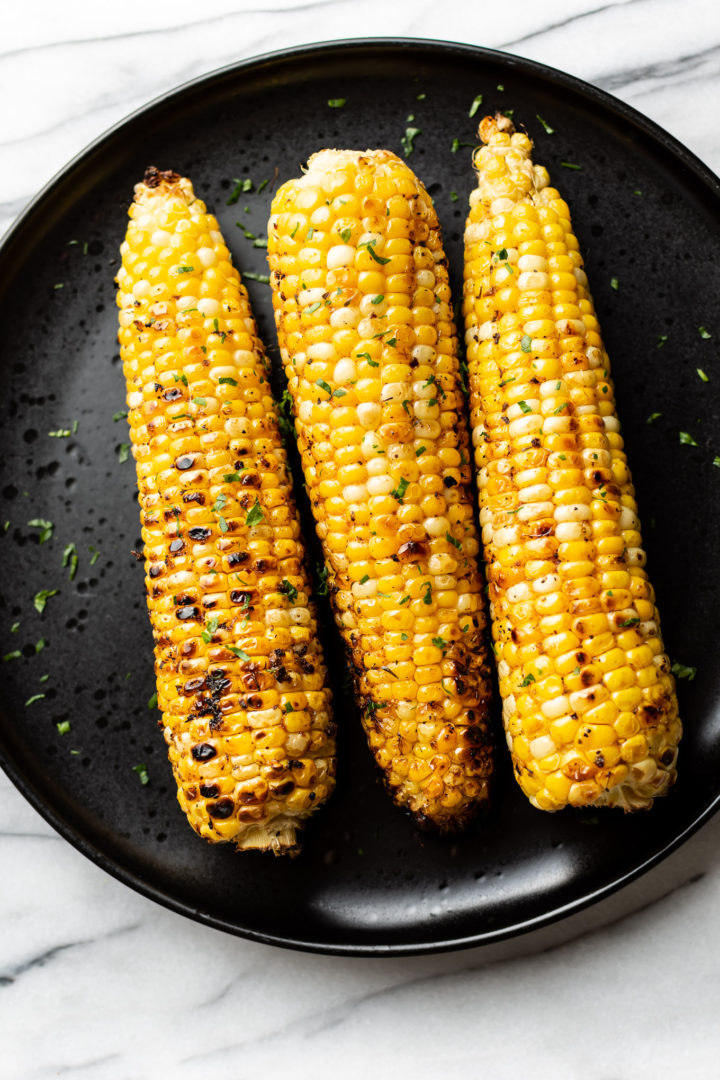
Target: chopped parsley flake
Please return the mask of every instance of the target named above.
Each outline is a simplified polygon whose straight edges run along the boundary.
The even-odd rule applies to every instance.
[[[16,659],[21,658],[22,654],[20,650],[16,650],[3,655],[3,661],[6,662]]]
[[[523,680],[520,684],[521,688],[525,688],[536,681],[534,676],[530,672]]]
[[[652,412],[648,417],[646,421],[647,425],[653,423],[654,421],[662,416],[662,413],[658,412]]]
[[[470,107],[468,115],[471,119],[475,116],[483,102],[483,97],[482,93],[476,96],[473,101]]]
[[[129,443],[121,443],[118,449],[118,462],[122,464],[128,460],[130,449],[131,448]]]
[[[126,418],[128,416],[128,412],[124,409],[113,414],[112,420],[116,422]]]
[[[382,265],[389,263],[390,259],[379,255],[375,252],[374,248],[377,241],[374,239],[358,245],[358,249],[365,247],[368,251],[374,261]]]
[[[252,180],[248,177],[240,179],[234,178],[233,183],[234,181],[235,186],[230,196],[227,200],[226,205],[232,205],[238,202],[240,194],[252,191],[253,185]]]
[[[334,98],[330,99],[329,98],[327,103],[329,107],[334,108],[341,108],[346,104],[347,100],[346,98]]]
[[[371,298],[371,303],[374,305],[378,305],[383,302],[385,298],[383,294],[379,294]]]
[[[326,392],[331,396],[333,392],[331,387],[325,380],[321,379],[316,379],[316,385]]]
[[[405,134],[401,140],[405,156],[405,159],[409,157],[413,151],[415,138],[421,133],[421,129],[409,126],[406,129]]]
[[[294,603],[296,601],[298,594],[297,588],[289,581],[287,579],[283,579],[279,587],[279,591],[287,596],[290,603]]]
[[[25,707],[29,706],[40,700],[44,699],[47,696],[43,693],[39,693],[30,697],[25,703]]]
[[[317,596],[323,596],[328,595],[329,591],[328,584],[328,567],[317,565],[316,569],[318,578],[320,583],[317,589]]]
[[[520,400],[518,403],[520,408],[524,414],[532,413],[532,408],[528,405],[526,401]]]
[[[78,565],[78,555],[75,543],[70,543],[64,548],[61,566],[69,568],[69,579],[73,580],[76,574]]]
[[[132,767],[134,772],[136,772],[140,781],[141,785],[146,786],[149,782],[149,778],[146,765],[144,764],[139,764]]]
[[[657,344],[657,348],[662,348],[668,340],[668,335],[659,335]]]
[[[228,646],[229,651],[231,651],[235,656],[244,661],[247,662],[251,661],[251,656],[245,651],[237,647],[233,646]]]
[[[678,662],[674,662],[671,668],[672,674],[679,678],[685,678],[692,682],[697,674],[697,667],[684,665]]]
[[[243,271],[242,278],[259,282],[269,284],[270,280],[270,275],[253,273],[248,271]]]
[[[34,596],[33,603],[36,610],[41,614],[44,612],[46,605],[48,599],[58,593],[57,588],[52,590],[41,590]]]
[[[416,458],[418,458],[423,455],[426,451],[428,449],[424,445],[415,450],[415,454]]]
[[[619,282],[617,277],[612,277],[610,283],[611,287],[614,291],[618,291],[619,287]]]
[[[581,170],[583,166],[575,164],[569,162],[561,161],[560,164],[563,167],[573,170]]]
[[[702,368],[697,368],[697,373],[701,380],[706,383],[709,381],[709,378]]]
[[[679,440],[681,444],[696,447],[698,446],[697,442],[694,439],[688,432],[679,431]]]
[[[207,620],[206,628],[202,631],[201,636],[205,643],[210,643],[214,634],[217,630],[219,625],[219,619],[216,615]]]
[[[40,518],[35,518],[27,522],[28,527],[33,528],[37,528],[40,530],[39,539],[39,543],[43,544],[51,538],[55,524],[48,520]]]
[[[35,645],[35,650],[36,654],[40,653],[44,649],[46,645],[45,639],[42,638],[37,641]]]
[[[402,503],[410,482],[405,478],[401,478],[396,489],[389,493],[399,502]]]
[[[56,727],[59,734],[63,735],[69,732],[71,728],[70,722],[68,720],[64,720],[56,723]]]
[[[231,472],[223,475],[223,480],[228,483],[239,482],[241,478],[239,472]]]
[[[530,335],[524,334],[520,341],[522,351],[527,353],[531,351],[532,341]]]
[[[456,153],[461,147],[470,147],[474,148],[476,144],[462,141],[457,138],[453,139],[450,149],[452,153]]]
[[[370,577],[367,573],[360,579],[359,584],[363,585],[369,581]]]
[[[246,518],[246,525],[250,526],[254,526],[260,523],[264,518],[263,510],[256,495],[254,506],[248,511]]]
[[[455,538],[447,531],[446,532],[445,537],[447,541],[453,545],[457,550],[461,550],[462,546],[460,541]]]
[[[158,708],[158,699],[157,692],[154,692],[152,696],[148,699],[147,704],[148,710],[152,710]]]
[[[179,267],[178,265],[177,270],[179,274],[191,273],[194,269],[194,266],[184,265]]]
[[[447,648],[449,643],[445,639],[440,636],[432,637],[432,643],[438,648],[443,649]]]
[[[430,582],[425,582],[425,593],[423,597],[423,603],[427,605],[431,605],[432,601],[432,586]]]
[[[555,129],[550,126],[539,114],[536,114],[537,119],[543,127],[547,134],[554,134]]]
[[[698,328],[701,339],[707,340],[712,337],[711,333],[705,328],[702,325]]]

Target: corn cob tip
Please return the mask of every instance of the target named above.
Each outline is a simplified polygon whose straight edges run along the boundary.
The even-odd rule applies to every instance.
[[[249,828],[235,840],[235,850],[240,851],[248,851],[252,850],[265,853],[269,852],[275,855],[297,855],[300,851],[300,845],[297,838],[297,824],[283,817],[274,822],[262,824]]]
[[[478,133],[479,137],[484,144],[489,143],[494,136],[501,132],[511,135],[516,131],[515,127],[511,119],[501,112],[497,112],[494,116],[486,115],[480,122],[478,129]]]
[[[152,188],[158,187],[164,182],[172,184],[177,182],[181,179],[181,175],[171,170],[160,170],[153,166],[149,166],[145,171],[143,178],[143,182],[147,187]]]
[[[182,197],[189,203],[195,198],[191,180],[172,170],[159,170],[154,166],[150,166],[146,169],[141,181],[134,186],[134,204],[142,203],[149,199],[173,195]]]

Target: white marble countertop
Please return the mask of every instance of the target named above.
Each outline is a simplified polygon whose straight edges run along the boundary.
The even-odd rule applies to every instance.
[[[305,1077],[363,1077],[371,1065],[382,1075],[462,1077],[645,1080],[658,1075],[717,1078],[720,1049],[720,969],[718,965],[720,889],[720,818],[709,824],[675,855],[624,892],[555,927],[505,946],[436,957],[374,960],[308,956],[234,939],[161,909],[105,875],[55,834],[0,773],[0,1048],[0,1080],[34,1080],[54,1076],[115,1080],[225,1076],[233,1080],[269,1072]],[[281,47],[348,36],[401,35],[453,39],[505,49],[564,69],[613,92],[661,124],[720,173],[720,137],[713,113],[720,89],[720,9],[713,0],[547,0],[543,5],[517,0],[500,5],[404,0],[205,0],[201,8],[187,0],[149,5],[107,5],[85,0],[25,0],[4,8],[0,46],[0,148],[0,234],[39,187],[92,139],[134,109],[172,86],[236,59]]]

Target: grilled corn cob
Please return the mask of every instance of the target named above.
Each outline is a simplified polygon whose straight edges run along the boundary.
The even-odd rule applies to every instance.
[[[363,722],[371,749],[397,804],[408,808],[419,822],[445,830],[461,827],[486,798],[491,767],[487,720],[489,686],[477,534],[473,519],[468,431],[463,416],[456,336],[447,271],[437,217],[428,194],[407,166],[392,153],[325,150],[313,156],[303,177],[286,183],[276,195],[269,224],[269,257],[277,331],[295,411],[299,450],[327,567],[335,614],[353,666]]]
[[[483,146],[474,155],[479,185],[471,196],[465,235],[464,309],[470,380],[474,454],[478,472],[482,528],[505,729],[517,780],[535,807],[551,811],[566,806],[620,806],[628,810],[648,807],[673,784],[681,726],[669,660],[664,651],[652,586],[648,581],[634,491],[618,422],[608,361],[568,209],[544,168],[532,165],[532,143],[504,117],[485,118],[479,127]]]
[[[296,509],[265,357],[247,297],[215,219],[195,196],[190,182],[174,173],[150,169],[136,189],[119,272],[120,343],[126,381],[132,444],[137,467],[149,611],[154,635],[158,701],[181,806],[194,830],[211,841],[231,841],[240,849],[270,849],[277,853],[295,848],[297,829],[334,787],[334,727]]]

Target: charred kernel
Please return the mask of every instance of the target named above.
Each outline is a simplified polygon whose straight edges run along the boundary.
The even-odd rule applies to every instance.
[[[215,784],[201,784],[199,789],[200,795],[206,798],[216,798],[219,793],[219,787]]]
[[[250,591],[236,590],[231,590],[230,596],[231,602],[239,604],[242,606],[247,606],[251,600],[252,594]]]
[[[175,459],[175,464],[176,468],[182,471],[188,470],[193,466],[195,458],[188,455],[183,455]]]
[[[176,609],[176,616],[179,620],[183,621],[191,619],[199,619],[199,609],[194,606],[185,606]]]
[[[241,565],[246,562],[250,557],[249,552],[231,552],[228,556],[228,563],[230,567],[233,567]]]
[[[169,546],[169,551],[172,553],[176,553],[183,550],[185,545],[182,539],[177,538],[172,540]]]
[[[427,545],[423,541],[412,541],[405,542],[397,550],[398,557],[401,561],[410,562],[418,562],[428,557],[429,553]]]
[[[171,401],[176,400],[182,397],[182,393],[179,389],[175,388],[169,388],[164,392],[163,397],[167,401]]]
[[[154,564],[149,567],[148,571],[148,575],[152,578],[156,578],[160,576],[162,572],[162,565],[158,564]]]
[[[212,530],[205,527],[194,527],[188,530],[188,538],[194,541],[203,541],[208,539],[212,534]]]
[[[184,503],[194,503],[200,505],[205,505],[205,494],[199,491],[189,491],[183,493],[182,498]]]
[[[233,800],[229,798],[221,798],[217,802],[208,804],[207,809],[211,817],[219,819],[227,819],[232,815],[235,808]]]
[[[208,743],[196,744],[192,749],[192,757],[197,761],[202,762],[210,760],[215,757],[217,752],[214,746]]]
[[[277,797],[286,795],[295,789],[295,782],[291,779],[286,780],[286,781],[276,784],[271,785],[272,794]]]
[[[192,693],[204,687],[205,683],[205,676],[198,676],[185,682],[183,689],[185,693]]]

